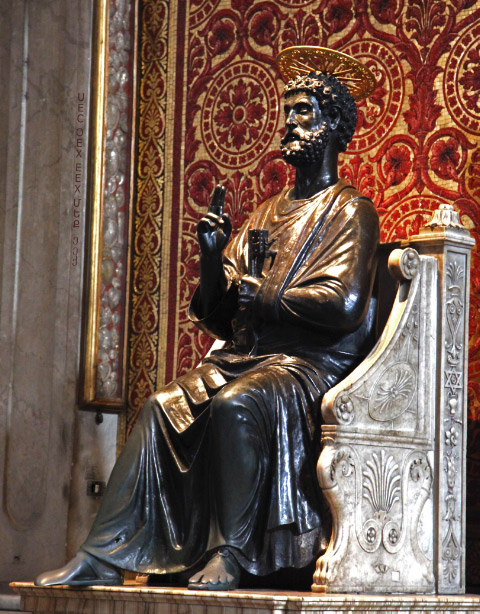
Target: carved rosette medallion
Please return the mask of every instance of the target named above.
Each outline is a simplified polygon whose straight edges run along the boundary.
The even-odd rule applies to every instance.
[[[419,269],[419,265],[420,263],[418,254],[414,248],[407,248],[402,250],[400,249],[393,250],[389,258],[388,265],[390,273],[393,277],[400,281],[407,280],[411,280],[416,276]]]
[[[441,549],[444,581],[448,584],[458,583],[462,556],[461,539],[461,491],[457,483],[462,470],[461,464],[464,426],[462,417],[463,403],[463,379],[462,366],[464,362],[464,338],[465,278],[464,258],[456,254],[449,254],[446,265],[445,343],[446,358],[445,362],[444,381],[445,398],[443,443],[444,449],[444,471],[446,475],[446,486],[441,493],[444,499],[444,510],[443,514],[444,534]]]
[[[351,398],[348,394],[344,393],[337,398],[335,405],[335,412],[338,419],[340,423],[345,424],[350,424],[353,420],[355,415],[353,402]]]
[[[405,279],[413,279],[418,272],[419,264],[419,259],[418,254],[415,250],[411,248],[406,248],[403,252],[400,262],[400,268]]]
[[[275,134],[277,126],[277,104],[278,94],[275,83],[269,73],[260,64],[243,61],[233,64],[218,74],[207,91],[205,102],[202,106],[201,125],[203,142],[212,160],[219,162],[225,167],[236,169],[250,164],[253,159],[263,154],[269,146]]]
[[[381,373],[375,385],[371,394],[368,411],[370,416],[375,420],[381,422],[387,422],[392,421],[401,416],[404,412],[408,410],[416,391],[417,377],[415,370],[406,362],[391,364]]]

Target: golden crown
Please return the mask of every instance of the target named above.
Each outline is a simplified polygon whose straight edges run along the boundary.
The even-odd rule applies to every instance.
[[[346,86],[355,100],[360,100],[370,95],[376,87],[376,81],[372,72],[362,63],[348,55],[340,52],[325,48],[313,46],[296,46],[283,49],[277,57],[276,64],[284,80],[288,82],[302,75],[307,75],[311,73],[323,73],[334,76]]]

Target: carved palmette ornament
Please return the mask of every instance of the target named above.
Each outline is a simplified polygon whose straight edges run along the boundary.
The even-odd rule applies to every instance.
[[[366,462],[367,469],[363,473],[363,496],[368,500],[371,505],[373,510],[378,514],[388,514],[392,508],[393,504],[399,500],[400,486],[400,476],[398,464],[394,462],[393,456],[390,455],[386,458],[385,450],[381,450],[380,457],[375,451],[372,455],[372,459]]]
[[[334,528],[331,542],[326,552],[318,561],[314,583],[335,591],[370,590],[393,590],[397,581],[404,581],[409,574],[414,580],[406,590],[428,592],[433,589],[432,561],[421,546],[421,525],[428,521],[423,518],[426,504],[431,501],[432,471],[427,455],[392,448],[388,453],[385,447],[372,452],[364,442],[363,446],[326,444],[318,465],[319,480],[332,511]]]

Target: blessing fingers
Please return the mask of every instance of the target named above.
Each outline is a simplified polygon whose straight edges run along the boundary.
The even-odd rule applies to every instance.
[[[224,225],[225,221],[223,217],[209,212],[199,221],[198,225],[198,229],[202,231],[206,231],[210,228],[211,229],[215,229]]]

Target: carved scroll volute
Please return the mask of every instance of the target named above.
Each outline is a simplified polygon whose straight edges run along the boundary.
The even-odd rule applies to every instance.
[[[391,252],[388,262],[388,269],[393,278],[397,279],[399,281],[412,280],[418,272],[420,262],[418,253],[412,248],[407,248],[405,249],[396,249]]]

